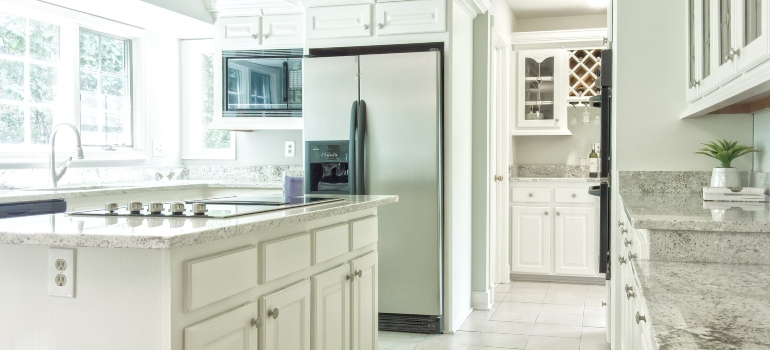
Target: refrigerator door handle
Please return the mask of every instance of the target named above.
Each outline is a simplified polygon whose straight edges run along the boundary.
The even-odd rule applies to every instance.
[[[348,169],[349,189],[350,195],[356,195],[356,181],[357,172],[355,168],[356,160],[356,142],[358,110],[358,101],[354,101],[352,105],[350,120],[349,150]]]
[[[361,195],[366,195],[365,180],[365,145],[366,123],[367,112],[366,109],[366,104],[364,100],[360,100],[358,107],[358,113],[356,134],[356,153],[355,155],[356,159],[355,163],[356,169],[356,187],[357,189],[356,194]]]

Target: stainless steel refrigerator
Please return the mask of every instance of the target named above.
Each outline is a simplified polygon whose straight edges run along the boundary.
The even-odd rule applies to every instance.
[[[437,51],[305,58],[303,85],[304,137],[306,143],[347,140],[350,144],[350,162],[345,173],[349,178],[351,194],[386,194],[400,196],[397,203],[378,208],[379,224],[379,316],[381,330],[440,333],[442,328],[442,148],[441,54]]]

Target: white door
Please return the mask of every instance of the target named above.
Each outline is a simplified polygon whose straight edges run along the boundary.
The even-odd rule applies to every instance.
[[[361,257],[350,261],[352,277],[352,350],[378,350],[378,254],[376,250]]]
[[[259,298],[261,313],[260,317],[264,320],[260,329],[260,350],[310,350],[310,299],[311,289],[309,280],[305,280],[273,293],[265,295]]]
[[[219,43],[220,48],[226,49],[257,47],[261,44],[261,17],[256,16],[250,17],[225,17],[218,19],[217,24],[218,25]]]
[[[322,7],[311,7],[306,10],[306,30],[308,39],[327,39],[357,37],[368,37],[372,35],[371,21],[372,19],[371,9],[372,5],[366,4],[359,5],[332,6]]]
[[[278,46],[287,47],[302,47],[304,35],[304,17],[301,15],[272,15],[262,17],[262,39],[264,45],[274,47]]]
[[[345,350],[350,349],[351,342],[350,338],[351,316],[351,280],[352,276],[350,264],[345,264],[322,273],[311,278],[312,288],[312,328],[313,350]]]
[[[492,89],[491,93],[490,126],[490,147],[491,153],[490,172],[495,177],[490,182],[490,239],[490,268],[490,279],[493,284],[510,283],[510,268],[508,264],[509,230],[508,225],[509,219],[507,214],[509,186],[508,177],[508,153],[510,136],[508,126],[508,80],[509,72],[508,53],[511,49],[504,41],[497,32],[492,30],[492,49],[491,54],[492,69],[490,78]]]
[[[595,268],[597,258],[596,249],[597,244],[598,228],[596,224],[596,209],[588,207],[555,207],[554,249],[554,270],[556,274],[579,275],[595,275],[599,272]]]
[[[253,302],[188,327],[184,331],[184,350],[257,350],[258,346],[258,332],[256,320],[259,316],[258,302]]]
[[[516,206],[511,208],[512,234],[511,256],[512,262],[511,268],[512,272],[551,274],[551,207],[524,207]]]

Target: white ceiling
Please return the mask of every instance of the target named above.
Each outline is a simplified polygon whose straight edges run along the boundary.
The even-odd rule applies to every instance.
[[[559,17],[570,16],[595,15],[601,15],[606,14],[608,0],[510,0],[506,0],[514,13],[515,17],[520,19],[527,18]]]

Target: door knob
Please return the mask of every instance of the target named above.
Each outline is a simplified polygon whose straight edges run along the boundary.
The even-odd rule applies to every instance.
[[[494,178],[495,181],[503,181],[503,176],[499,175],[495,175]]]

